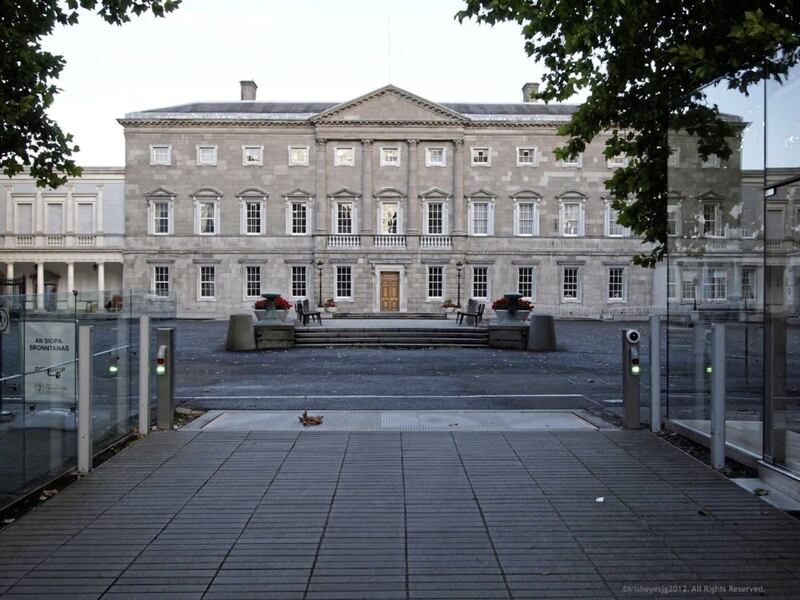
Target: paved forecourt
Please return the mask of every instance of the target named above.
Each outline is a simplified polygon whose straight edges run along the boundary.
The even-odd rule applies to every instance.
[[[182,431],[151,434],[0,533],[0,594],[3,598],[116,599],[345,599],[512,598],[795,597],[800,587],[800,524],[646,431],[595,430],[466,432]]]

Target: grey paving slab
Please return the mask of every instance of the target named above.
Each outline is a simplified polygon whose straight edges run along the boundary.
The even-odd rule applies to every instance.
[[[500,431],[316,431],[183,431],[155,434],[131,447],[0,533],[0,594],[1,598],[140,599],[362,599],[507,598],[798,597],[800,588],[800,524],[651,434],[592,428],[581,431],[516,431],[510,428]],[[671,586],[687,586],[697,592],[676,593]]]

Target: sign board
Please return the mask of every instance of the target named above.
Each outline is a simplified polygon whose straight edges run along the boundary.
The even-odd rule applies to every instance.
[[[77,355],[75,339],[75,324],[68,322],[37,321],[25,323],[24,363],[26,375],[25,380],[25,402],[30,403],[59,404],[73,404],[75,400],[76,362]]]
[[[0,335],[7,335],[10,331],[10,318],[8,309],[4,307],[0,307]]]

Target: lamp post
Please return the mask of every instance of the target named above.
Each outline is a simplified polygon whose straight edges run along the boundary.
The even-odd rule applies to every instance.
[[[461,276],[463,265],[461,261],[456,262],[457,276],[457,299],[456,308],[461,308],[460,300],[461,288]]]
[[[316,264],[318,272],[319,281],[318,292],[318,307],[321,308],[323,307],[322,292],[322,285],[323,265],[323,261],[319,260]]]

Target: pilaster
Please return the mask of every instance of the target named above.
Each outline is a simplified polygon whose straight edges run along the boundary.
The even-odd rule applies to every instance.
[[[464,183],[463,164],[464,159],[463,140],[457,139],[453,141],[453,171],[454,177],[453,186],[454,206],[453,217],[454,221],[452,234],[455,236],[464,236],[466,232],[465,225]]]
[[[363,206],[360,231],[366,235],[372,235],[375,230],[375,200],[373,194],[373,142],[370,138],[361,140],[362,146],[362,202]]]

